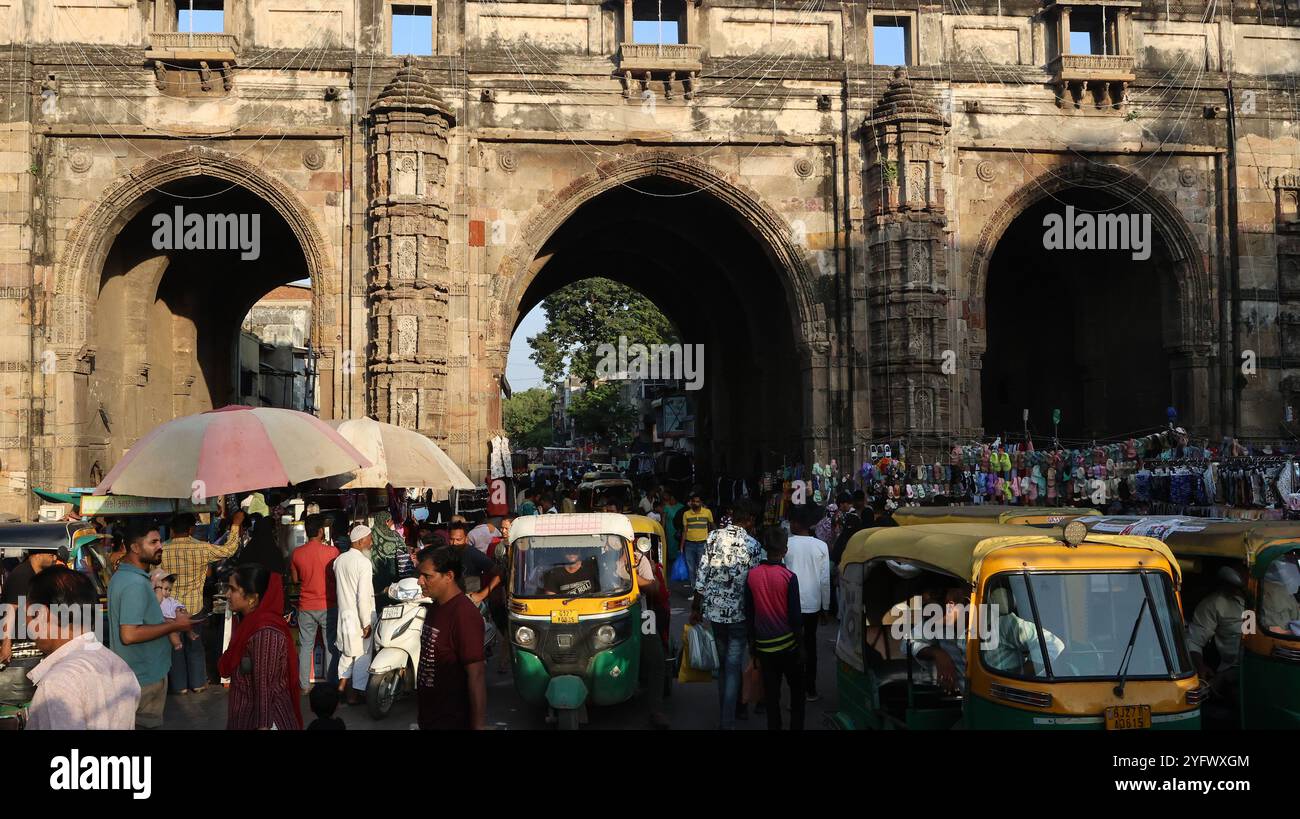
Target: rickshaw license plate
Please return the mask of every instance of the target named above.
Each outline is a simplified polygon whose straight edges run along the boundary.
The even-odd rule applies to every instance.
[[[573,610],[556,610],[551,613],[551,622],[557,624],[576,624],[579,622],[578,613]]]
[[[1104,714],[1106,730],[1148,729],[1152,726],[1150,705],[1125,705],[1105,708]]]

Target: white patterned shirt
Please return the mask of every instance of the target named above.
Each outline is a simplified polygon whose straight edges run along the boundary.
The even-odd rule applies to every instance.
[[[695,586],[696,592],[702,595],[702,617],[713,623],[731,624],[744,622],[744,591],[749,570],[762,561],[763,553],[757,541],[739,526],[732,525],[715,530],[709,534],[700,562]]]
[[[27,730],[134,730],[140,687],[135,674],[123,659],[99,642],[94,632],[86,632],[69,641],[44,658],[27,676],[37,686],[29,710]]]

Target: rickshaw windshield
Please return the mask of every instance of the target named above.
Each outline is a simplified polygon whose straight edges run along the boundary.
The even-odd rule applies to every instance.
[[[632,591],[632,584],[627,540],[616,534],[596,535],[562,535],[525,537],[514,540],[511,594],[518,597],[558,597],[564,598],[624,595]]]
[[[1182,677],[1192,672],[1176,614],[1177,610],[1168,577],[1161,572],[1068,572],[1004,573],[993,578],[986,587],[984,601],[988,624],[981,626],[981,659],[986,668],[1000,675],[1030,679],[1116,679],[1122,674],[1127,679]]]
[[[1295,596],[1300,588],[1300,548],[1274,558],[1258,584],[1258,600],[1259,624],[1262,631],[1270,636],[1300,641],[1300,605]]]
[[[627,509],[630,504],[628,488],[624,485],[597,489],[594,493],[592,504],[593,510],[603,510],[607,504],[615,504],[619,510]]]

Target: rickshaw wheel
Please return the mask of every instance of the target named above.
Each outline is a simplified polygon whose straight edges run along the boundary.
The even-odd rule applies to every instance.
[[[557,729],[563,731],[578,730],[580,725],[579,714],[579,709],[565,709],[556,711]]]

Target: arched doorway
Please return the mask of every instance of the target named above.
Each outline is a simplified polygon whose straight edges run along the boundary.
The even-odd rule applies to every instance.
[[[275,288],[308,278],[306,259],[287,222],[275,209],[248,189],[201,174],[165,184],[148,196],[148,201],[113,239],[101,272],[90,342],[96,351],[96,365],[90,379],[89,399],[97,408],[90,421],[111,439],[110,455],[126,447],[151,428],[174,417],[235,403],[264,403],[259,382],[269,365],[259,362],[259,340],[240,330],[252,306]]]
[[[599,275],[632,287],[652,300],[680,332],[683,343],[703,345],[703,386],[693,398],[696,455],[700,476],[742,476],[809,457],[826,430],[812,426],[825,412],[815,385],[824,382],[824,361],[811,357],[813,315],[822,309],[808,298],[806,274],[797,254],[767,220],[770,215],[723,180],[698,176],[699,167],[662,160],[594,177],[589,188],[552,209],[542,225],[534,225],[534,240],[518,250],[506,272],[510,285],[500,303],[504,319],[495,332],[501,360],[517,323],[547,295],[572,282]]]
[[[1214,367],[1217,327],[1214,292],[1204,256],[1176,208],[1140,178],[1117,167],[1077,164],[1032,181],[1011,196],[986,227],[976,249],[972,281],[972,347],[981,360],[976,385],[979,426],[988,435],[1020,433],[1027,408],[1031,433],[1051,437],[1053,409],[1061,410],[1060,436],[1070,442],[1124,436],[1165,426],[1168,406],[1177,408],[1180,423],[1197,434],[1209,434],[1221,384]]]
[[[53,483],[80,486],[106,471],[137,438],[155,424],[183,414],[229,403],[238,377],[234,355],[241,324],[259,298],[283,283],[310,278],[310,346],[321,355],[316,389],[323,414],[335,412],[335,310],[326,310],[329,294],[339,292],[329,247],[310,212],[287,186],[241,158],[197,147],[153,158],[119,178],[71,228],[57,264],[54,310],[45,344],[57,365],[44,379],[43,394],[60,429],[77,429],[76,436],[60,436],[53,454]],[[175,215],[179,204],[183,218],[196,214],[203,224],[202,243],[214,242],[202,252],[188,248],[184,222],[179,246],[161,247],[159,214]],[[212,231],[224,232],[228,240],[243,228],[209,220],[258,216],[256,254],[240,248],[221,250]]]

